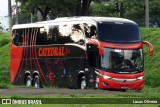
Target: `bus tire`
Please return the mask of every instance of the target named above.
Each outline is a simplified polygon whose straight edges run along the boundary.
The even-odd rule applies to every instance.
[[[99,79],[100,78],[96,77],[95,84],[95,89],[98,89],[99,87]]]
[[[80,80],[80,89],[82,89],[82,90],[87,88],[87,86],[86,77],[84,76],[82,76]]]
[[[25,80],[25,85],[28,87],[32,85],[32,80],[30,75],[28,75]]]
[[[35,88],[40,88],[40,79],[38,75],[37,74],[34,78],[33,85]]]

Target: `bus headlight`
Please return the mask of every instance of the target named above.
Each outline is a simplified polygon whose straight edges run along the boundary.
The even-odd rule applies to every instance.
[[[99,76],[103,77],[105,79],[109,79],[112,78],[106,75],[104,75],[96,71],[94,72]]]
[[[104,75],[103,78],[106,79],[110,79],[111,77]]]
[[[143,79],[143,76],[136,78],[140,80]]]

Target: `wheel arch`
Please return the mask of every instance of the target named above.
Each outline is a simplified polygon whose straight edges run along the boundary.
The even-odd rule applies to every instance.
[[[33,78],[38,75],[39,77],[39,72],[38,71],[34,71],[32,75]]]
[[[80,87],[81,78],[84,76],[85,78],[86,76],[84,71],[79,71],[78,75],[77,84],[79,89]]]
[[[42,84],[41,81],[42,83],[39,72],[38,71],[34,71],[33,74],[33,79],[32,84],[34,85],[35,80],[34,80],[36,77],[37,75],[39,79],[39,87],[37,88],[43,88]]]
[[[26,81],[27,76],[31,76],[31,72],[29,71],[25,71],[24,79],[24,83],[25,85]]]
[[[78,79],[84,76],[86,76],[84,71],[79,71],[78,75]]]

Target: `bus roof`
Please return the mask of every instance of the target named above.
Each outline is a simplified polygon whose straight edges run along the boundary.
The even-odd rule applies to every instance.
[[[46,23],[47,24],[56,23],[60,22],[64,22],[77,21],[82,21],[95,23],[104,22],[110,22],[125,23],[137,25],[137,23],[135,23],[135,22],[128,19],[121,18],[111,17],[92,17],[82,16],[84,17],[80,16],[75,16],[77,17],[65,17],[57,18],[54,20],[44,21],[33,23],[27,24],[23,24],[15,25],[11,28],[14,29],[18,29],[27,28],[40,27],[44,27]]]
[[[32,23],[28,24],[21,24],[15,25],[12,27],[12,31],[14,29],[18,29],[29,28],[40,27],[44,27],[44,24],[41,24]]]
[[[136,24],[135,22],[128,19],[113,17],[94,17],[80,16],[77,16],[73,17],[65,17],[57,18],[54,20],[50,20],[48,21],[36,22],[40,24],[51,23],[61,22],[76,21],[84,21],[95,22],[99,23],[97,22],[119,22],[123,23]]]

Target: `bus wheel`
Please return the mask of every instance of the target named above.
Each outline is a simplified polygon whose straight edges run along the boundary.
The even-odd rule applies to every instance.
[[[33,85],[35,88],[40,88],[40,79],[38,75],[37,74],[34,78]]]
[[[80,88],[82,89],[86,89],[87,85],[86,84],[86,77],[84,76],[82,76],[80,83]]]
[[[27,87],[31,86],[32,80],[31,81],[31,76],[29,74],[26,78],[26,85]]]

